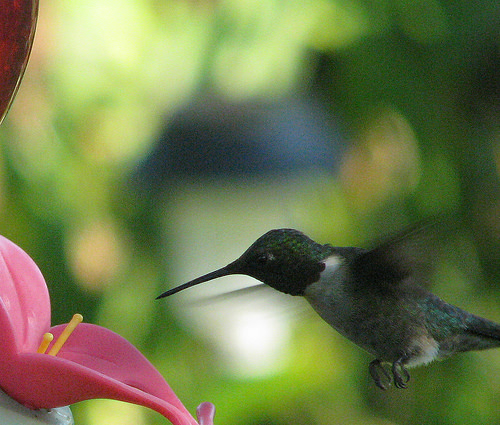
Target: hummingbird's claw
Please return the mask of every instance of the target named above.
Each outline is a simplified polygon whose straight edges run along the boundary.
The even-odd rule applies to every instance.
[[[374,359],[369,365],[369,372],[375,383],[380,389],[385,390],[390,386],[391,382],[391,377],[387,370],[384,367],[380,359]]]
[[[384,366],[381,360],[377,359],[372,361],[369,365],[369,372],[375,383],[380,389],[385,390],[390,386],[392,381],[393,381],[396,388],[401,389],[405,389],[410,379],[410,375],[409,373],[403,364],[406,359],[402,358],[392,364],[391,373],[392,371],[392,379],[390,374]]]
[[[410,375],[406,368],[404,367],[403,363],[406,358],[402,358],[393,363],[392,367],[392,371],[394,380],[394,384],[396,388],[403,389],[407,388],[407,384],[410,379]]]

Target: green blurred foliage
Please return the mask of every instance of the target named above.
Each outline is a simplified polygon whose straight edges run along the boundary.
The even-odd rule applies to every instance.
[[[207,272],[222,265],[240,252],[221,247],[250,243],[243,225],[251,214],[265,229],[274,225],[273,216],[288,216],[287,223],[323,241],[339,245],[361,245],[425,217],[453,210],[463,217],[470,231],[457,234],[439,265],[434,290],[449,301],[500,322],[499,264],[500,232],[499,160],[500,6],[497,0],[464,1],[262,0],[78,0],[69,1],[49,0],[40,3],[40,17],[31,59],[17,98],[0,132],[0,231],[25,249],[42,269],[51,293],[54,324],[65,322],[77,311],[88,321],[110,327],[136,344],[159,369],[191,412],[201,401],[213,401],[218,408],[217,425],[344,424],[492,424],[500,421],[499,352],[469,353],[413,371],[409,390],[380,392],[368,378],[367,365],[371,359],[311,314],[290,306],[291,329],[286,348],[275,356],[275,370],[255,377],[234,372],[210,336],[197,330],[180,298],[161,303],[153,300],[161,291],[191,277],[190,264],[178,265],[179,257],[189,257]],[[300,96],[320,98],[330,115],[342,117],[348,149],[336,175],[296,176],[291,186],[275,186],[273,181],[245,183],[230,181],[172,182],[169,194],[146,199],[131,190],[129,179],[136,165],[147,156],[163,126],[190,101],[206,94],[238,103],[256,99],[269,103]],[[105,401],[88,401],[73,407],[77,425],[166,423],[164,419],[144,409]],[[221,239],[211,244],[211,261],[204,261],[207,240]],[[274,203],[277,192],[287,204]]]

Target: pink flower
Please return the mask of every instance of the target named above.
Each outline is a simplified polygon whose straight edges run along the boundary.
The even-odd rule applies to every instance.
[[[133,345],[117,334],[100,326],[84,323],[77,326],[57,355],[39,354],[37,350],[46,331],[52,333],[56,341],[66,325],[50,327],[50,300],[44,278],[33,261],[22,249],[0,235],[0,336],[3,346],[0,352],[0,387],[14,399],[32,409],[54,408],[93,398],[108,398],[138,404],[155,410],[167,418],[175,425],[196,425],[195,421],[157,370]],[[200,424],[212,425],[214,408],[209,402],[199,406]]]

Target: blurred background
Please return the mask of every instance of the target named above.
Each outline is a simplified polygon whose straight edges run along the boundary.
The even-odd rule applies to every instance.
[[[408,390],[379,391],[368,376],[367,365],[373,359],[324,324],[301,299],[265,290],[221,298],[218,294],[257,283],[249,278],[227,277],[160,301],[153,299],[163,291],[222,266],[238,257],[256,238],[273,227],[294,227],[323,243],[369,247],[370,243],[421,219],[453,211],[466,225],[454,231],[438,261],[433,291],[450,302],[500,322],[500,3],[496,0],[398,0],[394,1],[334,0],[41,0],[35,43],[22,85],[0,132],[0,232],[25,249],[40,266],[50,289],[54,324],[66,322],[76,311],[88,321],[109,327],[134,343],[157,367],[192,413],[202,400],[217,405],[216,425],[453,424],[497,424],[500,420],[500,351],[469,353],[413,371]],[[143,408],[104,399],[73,405],[76,425],[163,425],[166,419]]]

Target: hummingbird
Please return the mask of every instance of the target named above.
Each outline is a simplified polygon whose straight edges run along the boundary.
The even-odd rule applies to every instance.
[[[378,388],[385,390],[393,383],[396,388],[405,389],[410,379],[409,368],[446,358],[455,353],[500,347],[500,325],[445,302],[426,288],[417,263],[405,247],[413,231],[404,232],[398,236],[369,249],[353,247],[337,247],[316,242],[298,230],[284,228],[269,231],[255,241],[238,259],[219,269],[162,293],[157,299],[166,297],[193,286],[224,276],[237,274],[248,275],[285,294],[304,297],[323,320],[344,336],[375,357],[369,365],[369,373]]]

